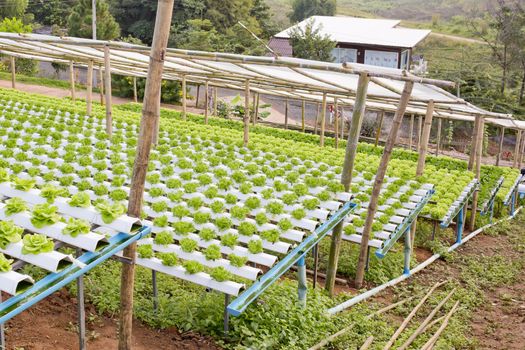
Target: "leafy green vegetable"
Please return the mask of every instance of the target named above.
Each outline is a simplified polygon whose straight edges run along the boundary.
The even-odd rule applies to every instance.
[[[40,195],[41,197],[46,198],[48,203],[53,203],[56,198],[57,197],[63,195],[65,191],[61,188],[48,184],[43,187],[42,187]]]
[[[44,235],[40,234],[28,234],[23,237],[23,241],[22,254],[31,254],[36,255],[53,251],[54,247],[53,241]]]
[[[72,196],[72,197],[68,204],[74,207],[76,207],[87,208],[91,206],[91,200],[89,194],[85,192],[79,192]]]
[[[232,276],[231,273],[221,266],[220,266],[213,268],[210,273],[210,276],[215,280],[219,282],[223,282],[229,280],[231,280]]]
[[[111,204],[106,202],[97,203],[96,207],[97,211],[101,214],[103,222],[107,224],[111,223],[116,219],[121,216],[127,211],[124,205],[120,203],[115,203]]]
[[[231,265],[237,267],[241,267],[245,265],[248,260],[248,258],[247,257],[239,256],[234,254],[230,254],[228,257],[229,260]]]
[[[279,241],[280,233],[279,231],[275,229],[270,229],[272,230],[267,230],[260,233],[261,238],[262,238],[269,242],[274,243],[278,242]]]
[[[22,212],[28,210],[28,208],[27,204],[22,198],[18,197],[14,197],[6,201],[6,206],[4,207],[4,211],[6,215],[6,216],[10,216],[14,214]]]
[[[31,223],[37,228],[42,228],[46,226],[51,225],[59,221],[60,217],[57,213],[58,208],[47,203],[42,203],[44,204],[35,205],[33,209],[31,219]]]
[[[28,179],[16,178],[14,180],[14,187],[15,189],[27,192],[28,191],[34,187],[36,183],[36,181],[32,179]]]
[[[137,252],[140,258],[147,259],[154,257],[154,252],[151,244],[145,244],[143,245],[139,245],[137,248]]]
[[[195,227],[194,226],[191,222],[180,221],[173,224],[173,225],[175,232],[181,235],[186,235],[190,233],[195,231]]]
[[[256,232],[257,228],[254,224],[250,222],[244,221],[239,224],[238,229],[239,234],[240,234],[244,236],[251,236]]]
[[[250,240],[248,243],[248,249],[251,254],[257,254],[263,252],[263,245],[261,240]]]
[[[188,260],[186,261],[184,261],[182,265],[186,270],[187,273],[190,274],[194,274],[200,272],[201,272],[204,270],[204,266],[200,263],[198,261]]]
[[[209,241],[215,238],[216,236],[216,234],[214,230],[209,228],[203,228],[199,233],[199,237],[205,241]]]
[[[226,217],[222,216],[224,217],[219,217],[215,219],[215,224],[219,229],[220,231],[224,231],[231,228],[232,224],[232,221],[227,217]]]
[[[221,244],[227,247],[232,248],[237,244],[238,237],[236,234],[232,233],[228,233],[221,236]]]
[[[62,231],[63,234],[69,235],[73,237],[76,237],[82,234],[86,234],[90,232],[91,226],[87,221],[79,219],[71,218],[70,218],[66,226]]]
[[[221,258],[222,256],[221,251],[219,246],[215,244],[212,244],[205,249],[204,254],[207,260],[216,260]]]
[[[173,266],[177,266],[179,264],[179,260],[177,255],[175,253],[171,252],[172,253],[158,253],[157,255],[161,260],[163,265],[173,267]]]
[[[198,247],[198,243],[194,240],[186,237],[180,240],[180,245],[182,250],[187,253],[191,253],[195,251]]]
[[[12,267],[13,260],[9,259],[8,259],[3,255],[5,254],[0,253],[0,272],[2,273],[11,271]]]
[[[0,248],[5,249],[9,244],[18,242],[21,240],[21,236],[23,232],[23,228],[17,226],[11,221],[0,221]]]
[[[172,234],[168,231],[161,231],[155,235],[154,242],[159,245],[165,246],[170,244],[173,243],[173,238]]]

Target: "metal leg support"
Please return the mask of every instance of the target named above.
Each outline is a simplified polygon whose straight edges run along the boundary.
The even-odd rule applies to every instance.
[[[157,276],[156,271],[152,270],[152,279],[153,299],[153,308],[156,315],[158,311],[158,293]]]
[[[410,266],[411,250],[411,246],[410,227],[404,234],[405,238],[404,255],[404,268],[403,272],[406,276],[410,274]]]
[[[313,249],[314,261],[314,266],[313,283],[313,287],[315,290],[316,286],[318,277],[318,265],[319,257],[318,244],[316,244]]]
[[[456,239],[456,243],[461,243],[463,234],[464,222],[464,216],[463,214],[466,209],[466,207],[462,207],[457,216],[456,230],[456,234],[457,238]]]
[[[307,284],[306,273],[306,269],[305,258],[306,257],[302,256],[297,263],[297,267],[298,289],[298,297],[299,303],[302,307],[306,307]]]
[[[227,306],[229,305],[230,301],[230,295],[226,294],[225,295],[224,314],[224,336],[226,337],[228,336],[229,328],[229,314],[227,310]]]
[[[4,350],[6,349],[5,336],[5,330],[3,322],[1,325],[0,323],[0,350]],[[2,294],[0,291],[0,305],[2,302]]]
[[[86,350],[86,334],[85,311],[85,298],[83,276],[80,276],[77,280],[77,302],[78,316],[79,338],[79,350]],[[82,253],[82,250],[77,250],[77,254],[79,257]]]

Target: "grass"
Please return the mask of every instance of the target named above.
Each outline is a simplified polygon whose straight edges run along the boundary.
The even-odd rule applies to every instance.
[[[31,76],[24,75],[20,74],[16,74],[16,81],[22,83],[37,85],[56,88],[66,89],[70,89],[70,85],[69,81],[48,78]],[[11,80],[11,73],[7,72],[0,72],[0,80]],[[76,89],[85,89],[85,86],[80,84],[76,84]],[[98,89],[94,88],[93,91],[98,91]]]

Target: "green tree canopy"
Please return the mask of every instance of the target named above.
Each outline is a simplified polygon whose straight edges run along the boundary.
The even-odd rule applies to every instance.
[[[336,12],[337,6],[336,0],[293,0],[292,5],[292,11],[288,15],[292,22],[299,22],[305,19],[315,15],[328,16],[334,16]]]
[[[5,0],[1,2],[0,11],[0,18],[11,18],[13,17],[22,18],[24,15],[28,5],[28,0]]]
[[[4,18],[0,24],[0,32],[22,33],[31,33],[32,31],[32,27],[33,26],[24,24],[22,21],[16,18]]]
[[[35,21],[45,25],[57,25],[61,27],[67,27],[67,21],[71,11],[71,6],[64,6],[63,1],[59,0],[34,0],[29,3],[27,10],[27,12],[33,13]]]
[[[91,0],[80,0],[73,8],[68,20],[68,34],[72,36],[87,38],[92,38],[92,11]],[[97,20],[97,39],[108,40],[114,39],[120,37],[120,28],[114,17],[110,14],[108,3],[104,0],[97,0],[96,4]]]
[[[315,22],[311,19],[305,26],[304,30],[298,27],[294,28],[290,34],[290,43],[293,49],[293,56],[295,57],[321,61],[325,61],[329,62],[333,61],[332,51],[336,46],[336,42],[332,41],[328,35],[323,35],[321,32],[322,27],[320,26],[315,27]]]

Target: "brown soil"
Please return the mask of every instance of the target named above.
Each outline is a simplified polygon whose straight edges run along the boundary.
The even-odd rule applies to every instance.
[[[63,350],[78,349],[77,320],[76,311],[77,305],[76,300],[65,290],[61,290],[28,310],[17,316],[7,323],[6,330],[6,343],[8,350],[22,349],[27,350]],[[175,327],[164,330],[156,330],[143,324],[139,321],[135,321],[133,332],[133,349],[139,350],[192,349],[217,350],[221,348],[214,343],[212,339],[195,333],[180,333]],[[116,349],[118,344],[117,335],[117,328],[118,320],[96,315],[93,305],[86,305],[87,336],[89,349]],[[30,325],[39,325],[34,328]]]

